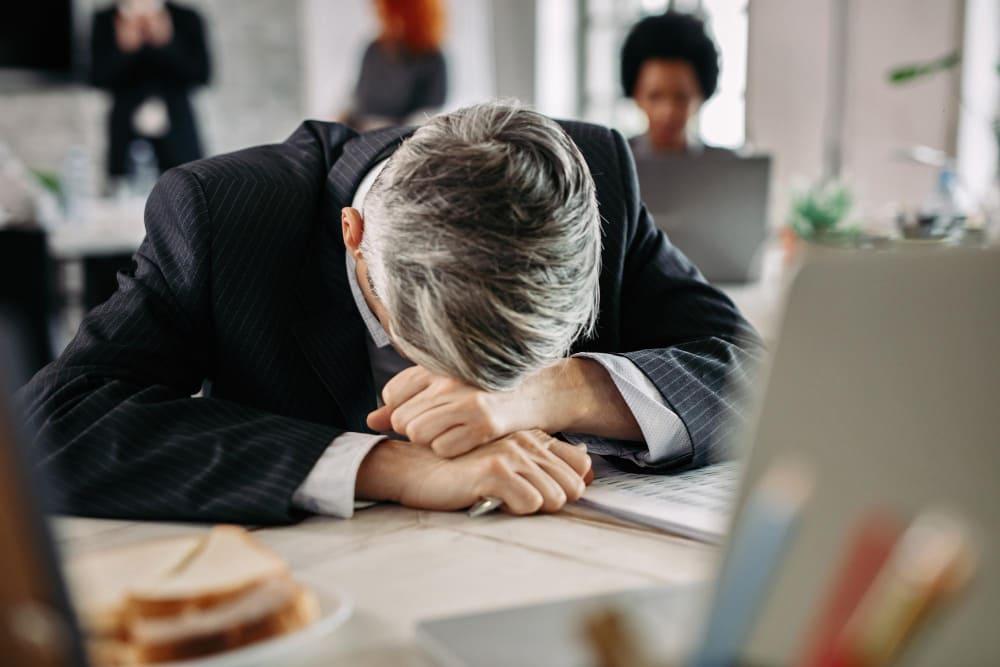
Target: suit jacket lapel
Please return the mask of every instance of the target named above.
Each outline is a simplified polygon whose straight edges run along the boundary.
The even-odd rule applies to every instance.
[[[321,206],[313,246],[302,272],[299,283],[301,317],[293,326],[296,341],[326,389],[336,401],[346,420],[345,429],[361,432],[370,432],[365,423],[365,416],[377,406],[365,338],[366,328],[354,302],[347,278],[338,210],[350,204],[354,193],[364,176],[375,163],[392,153],[413,128],[393,128],[358,136],[348,141],[329,172],[325,196]]]
[[[358,135],[347,142],[339,159],[331,167],[327,181],[327,195],[329,201],[337,203],[337,212],[340,207],[349,205],[358,186],[372,166],[382,159],[390,155],[415,129],[411,127],[393,127]],[[334,220],[340,220],[338,215]]]

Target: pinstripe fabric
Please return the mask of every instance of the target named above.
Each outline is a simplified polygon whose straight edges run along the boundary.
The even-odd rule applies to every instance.
[[[20,392],[20,404],[39,431],[42,466],[58,480],[66,513],[109,517],[275,523],[294,519],[291,497],[333,439],[344,431],[369,432],[363,420],[375,402],[362,322],[347,286],[337,214],[372,163],[392,152],[409,130],[393,129],[358,136],[343,126],[309,121],[286,141],[195,162],[165,173],[145,209],[147,236],[136,256],[135,273],[120,276],[117,294],[87,316],[69,348]],[[632,158],[621,135],[591,124],[564,123],[588,162],[595,179],[604,225],[601,313],[595,338],[579,342],[574,351],[623,353],[649,377],[687,427],[693,447],[666,465],[701,464],[719,455],[719,445],[739,412],[730,397],[761,350],[756,335],[725,296],[710,286],[654,226],[639,200]],[[189,398],[204,386],[205,398]]]

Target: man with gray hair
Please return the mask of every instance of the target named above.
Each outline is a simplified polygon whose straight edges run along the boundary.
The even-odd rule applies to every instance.
[[[338,124],[307,122],[286,141],[188,164],[164,174],[146,205],[147,236],[113,298],[89,314],[68,349],[20,393],[25,410],[38,429],[44,467],[56,476],[62,511],[84,515],[271,523],[291,520],[301,510],[351,517],[356,501],[390,501],[424,509],[455,510],[494,495],[514,514],[555,511],[581,496],[591,463],[580,443],[624,466],[658,472],[719,459],[740,413],[734,402],[762,348],[756,335],[727,298],[710,286],[654,225],[640,200],[631,156],[620,134],[591,124],[555,121],[525,109],[493,102],[438,116],[419,129],[399,128],[358,135]]]

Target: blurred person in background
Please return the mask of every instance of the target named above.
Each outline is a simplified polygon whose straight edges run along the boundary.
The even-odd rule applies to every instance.
[[[94,14],[92,33],[92,83],[111,92],[112,102],[108,120],[109,143],[107,169],[113,179],[127,175],[135,166],[130,164],[129,150],[135,140],[146,140],[152,145],[160,172],[203,156],[195,117],[189,98],[190,89],[209,82],[210,68],[203,21],[196,11],[171,2],[159,0],[121,0],[114,5]]]
[[[343,115],[343,120],[357,129],[364,130],[421,121],[419,116],[433,114],[444,104],[447,91],[447,68],[441,48],[445,24],[445,11],[441,0],[375,0],[375,6],[381,26],[381,33],[366,49],[355,89],[353,106]]]
[[[706,147],[699,142],[692,131],[692,123],[703,103],[715,93],[719,74],[719,53],[702,20],[692,15],[669,11],[663,14],[647,17],[636,24],[627,36],[622,50],[621,77],[625,96],[632,97],[648,119],[647,133],[629,139],[629,143],[636,157],[649,157],[662,154],[717,152],[729,152],[720,148]]]

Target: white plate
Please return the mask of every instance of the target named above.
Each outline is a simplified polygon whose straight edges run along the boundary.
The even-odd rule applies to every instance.
[[[319,617],[311,624],[294,632],[258,642],[233,650],[196,659],[166,663],[155,663],[155,667],[247,667],[251,665],[277,664],[279,660],[286,659],[327,635],[348,620],[353,610],[353,606],[349,598],[341,593],[318,591],[314,589],[320,608]]]

